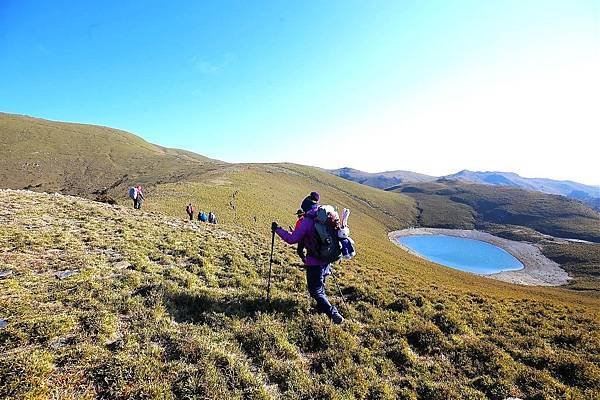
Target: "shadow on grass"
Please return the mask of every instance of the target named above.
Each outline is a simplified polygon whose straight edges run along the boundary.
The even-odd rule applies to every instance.
[[[274,299],[269,302],[264,298],[231,297],[219,298],[206,294],[198,294],[179,293],[165,296],[165,307],[177,322],[207,323],[214,320],[215,316],[219,314],[241,318],[246,317],[251,317],[259,313],[277,313],[290,317],[298,313],[300,309],[300,304],[294,300]]]

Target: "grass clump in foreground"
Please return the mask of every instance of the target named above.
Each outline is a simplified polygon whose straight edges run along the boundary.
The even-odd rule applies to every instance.
[[[0,398],[240,398],[503,399],[511,395],[531,399],[594,398],[600,394],[600,330],[595,300],[552,289],[526,289],[442,269],[406,255],[392,245],[380,247],[377,259],[366,247],[363,255],[339,270],[340,285],[348,304],[341,309],[349,318],[343,326],[334,326],[323,316],[314,314],[293,249],[278,245],[276,252],[273,301],[270,306],[264,303],[265,274],[269,255],[269,232],[230,225],[210,226],[88,202],[76,198],[2,190],[0,194],[0,268],[13,274],[0,282],[0,316],[8,325],[0,331]],[[377,225],[366,216],[356,216],[375,232]],[[77,271],[63,280],[56,277],[57,271]],[[357,235],[369,243],[371,233],[359,230]],[[388,215],[384,206],[379,214]]]

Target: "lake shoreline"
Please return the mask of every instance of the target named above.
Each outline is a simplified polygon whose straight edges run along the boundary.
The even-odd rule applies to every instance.
[[[437,228],[411,228],[390,232],[388,236],[392,242],[406,251],[421,258],[425,258],[402,244],[396,239],[403,237],[417,235],[430,235],[437,234],[479,240],[500,247],[515,257],[525,266],[521,270],[505,271],[487,275],[477,274],[478,275],[511,283],[534,286],[558,286],[566,284],[571,279],[559,264],[545,257],[537,246],[531,243],[514,241],[489,234],[485,232],[474,230],[448,229]]]

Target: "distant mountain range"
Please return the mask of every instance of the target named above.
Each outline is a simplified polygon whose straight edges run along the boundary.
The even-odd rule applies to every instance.
[[[525,178],[515,173],[509,172],[485,171],[486,172],[464,170],[447,176],[435,177],[408,171],[389,171],[378,173],[369,173],[350,168],[342,168],[329,171],[338,176],[363,184],[383,189],[393,188],[406,184],[449,180],[499,186],[506,186],[564,196],[581,201],[595,209],[600,211],[600,186],[592,186],[570,181],[563,181],[541,178]]]
[[[572,181],[563,181],[541,178],[524,178],[515,173],[507,172],[477,172],[464,170],[455,174],[449,175],[443,178],[453,180],[492,185],[508,186],[537,191],[550,194],[557,194],[579,200],[592,206],[597,209],[600,209],[600,186],[592,186],[579,183]]]
[[[349,180],[377,188],[384,189],[407,183],[428,182],[436,180],[437,177],[427,175],[409,171],[398,170],[375,173],[370,173],[347,167],[328,171],[333,174]]]

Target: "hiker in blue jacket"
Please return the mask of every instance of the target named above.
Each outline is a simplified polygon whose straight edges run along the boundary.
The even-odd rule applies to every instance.
[[[331,273],[331,267],[329,263],[319,259],[315,256],[317,247],[317,234],[314,227],[314,220],[318,208],[318,204],[320,197],[317,192],[313,192],[302,201],[301,209],[305,212],[305,216],[297,227],[293,232],[289,232],[282,228],[275,222],[272,223],[272,230],[288,244],[301,244],[307,253],[303,260],[305,266],[308,291],[312,298],[316,300],[318,310],[328,315],[335,324],[340,324],[345,320],[334,305],[330,303],[325,291],[325,280]]]
[[[208,217],[206,213],[203,211],[201,211],[198,215],[198,220],[201,222],[206,222],[208,221]]]

